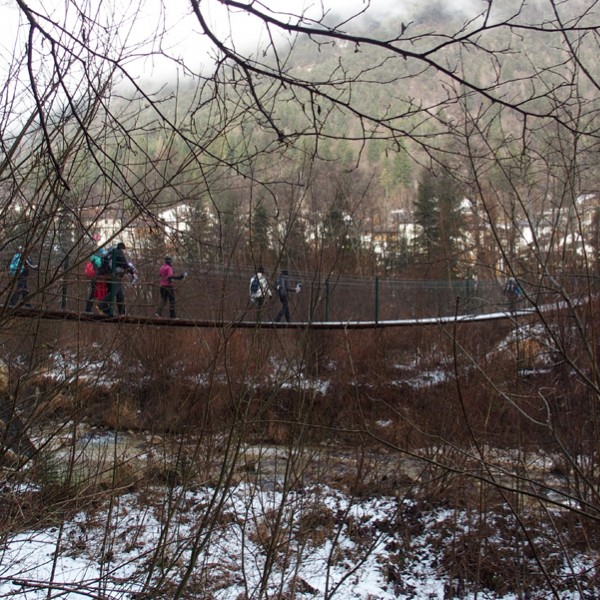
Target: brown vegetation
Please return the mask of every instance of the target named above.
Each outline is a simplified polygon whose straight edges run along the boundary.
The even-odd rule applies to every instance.
[[[417,551],[410,544],[428,510],[449,510],[451,515],[429,530],[428,543],[440,551],[439,567],[447,574],[449,598],[479,587],[501,594],[560,587],[550,574],[566,552],[586,552],[595,545],[598,503],[595,467],[571,459],[594,451],[595,430],[587,417],[595,399],[584,379],[574,378],[568,395],[558,393],[565,367],[550,358],[552,340],[533,334],[535,322],[523,319],[519,324],[508,321],[394,329],[318,331],[295,329],[176,329],[79,323],[15,322],[21,335],[5,337],[9,391],[24,434],[34,440],[35,452],[31,458],[5,452],[4,465],[32,461],[33,472],[15,471],[16,480],[34,480],[41,490],[24,495],[4,494],[3,529],[39,526],[40,507],[44,506],[44,522],[58,522],[76,511],[94,512],[119,495],[135,492],[150,506],[161,506],[162,491],[209,485],[218,490],[246,481],[262,486],[278,480],[288,494],[320,483],[356,498],[387,497],[412,501],[419,516],[405,514],[397,524],[364,522],[336,513],[317,503],[287,515],[282,507],[254,515],[246,535],[282,568],[288,565],[296,546],[320,545],[339,531],[365,549],[383,530],[396,529],[403,545],[390,561],[388,576],[398,591],[404,589],[400,576],[404,554]],[[77,451],[89,430],[104,431],[115,440],[111,452],[91,461]],[[36,359],[23,368],[24,340],[36,335]],[[559,518],[547,507],[577,501],[582,509]],[[551,546],[548,531],[561,531],[562,552]],[[60,454],[71,464],[67,471],[56,460]],[[215,523],[231,518],[215,510]],[[540,400],[539,387],[553,389]],[[345,561],[344,555],[333,554],[331,561]],[[272,452],[284,452],[285,459],[274,459]],[[177,561],[167,553],[160,561]]]

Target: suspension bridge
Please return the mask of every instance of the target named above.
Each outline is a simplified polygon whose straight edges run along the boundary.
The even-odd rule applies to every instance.
[[[8,300],[15,283],[6,272],[4,292],[0,297],[5,316],[87,322],[100,322],[169,327],[206,327],[269,328],[356,329],[437,325],[441,324],[479,322],[528,316],[535,312],[535,306],[550,305],[561,299],[555,284],[536,277],[524,278],[526,299],[511,307],[504,296],[502,283],[495,279],[477,281],[473,279],[454,280],[410,279],[343,275],[332,273],[290,272],[290,283],[302,282],[302,292],[290,294],[291,323],[274,323],[273,319],[280,306],[273,286],[273,297],[260,312],[248,305],[248,286],[253,272],[249,267],[231,268],[209,268],[196,264],[175,265],[175,272],[188,271],[189,275],[185,282],[175,282],[177,302],[177,319],[156,317],[159,293],[156,262],[138,263],[139,284],[134,285],[125,279],[127,315],[110,317],[83,312],[89,295],[90,283],[82,274],[82,265],[67,270],[62,263],[32,272],[29,280],[31,309],[22,303],[10,309]],[[589,292],[590,279],[569,274],[561,282],[562,287],[575,298],[585,297]],[[268,279],[273,283],[278,273],[274,270]]]

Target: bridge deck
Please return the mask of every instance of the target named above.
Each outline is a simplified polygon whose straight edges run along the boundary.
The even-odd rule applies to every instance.
[[[373,329],[380,328],[426,326],[460,323],[469,323],[531,316],[536,313],[535,309],[521,309],[513,311],[499,311],[491,313],[408,319],[367,321],[294,321],[289,323],[272,321],[267,319],[257,320],[235,320],[231,321],[221,320],[191,319],[173,319],[155,316],[149,317],[145,316],[127,315],[114,317],[63,310],[52,310],[35,307],[27,308],[22,307],[11,309],[10,314],[22,318],[31,318],[85,322],[98,322],[110,324],[117,324],[168,327],[215,328],[259,328],[282,329],[323,329],[327,330],[342,329]]]

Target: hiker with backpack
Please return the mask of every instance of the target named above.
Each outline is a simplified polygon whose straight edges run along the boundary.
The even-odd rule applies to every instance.
[[[517,280],[513,277],[509,277],[505,284],[503,292],[505,297],[508,301],[510,313],[515,311],[517,302],[523,298],[523,292]]]
[[[9,306],[14,307],[20,299],[24,301],[29,297],[28,280],[30,270],[39,268],[32,264],[29,256],[24,255],[24,249],[21,245],[13,257],[9,266],[9,271],[10,275],[17,278],[16,287],[11,296],[9,302]],[[25,302],[24,307],[29,307],[32,305]]]
[[[275,322],[279,322],[283,316],[289,324],[290,320],[289,301],[289,292],[295,291],[298,294],[301,290],[301,283],[298,282],[295,287],[291,287],[288,277],[289,273],[287,269],[283,269],[277,281],[276,288],[281,305],[281,307],[275,318]]]
[[[249,296],[250,304],[259,309],[263,307],[265,300],[266,300],[272,297],[272,292],[270,288],[262,266],[259,266],[256,273],[251,277],[249,288]]]
[[[91,313],[95,302],[98,300],[97,292],[98,282],[98,274],[102,263],[102,259],[106,252],[104,249],[99,249],[91,255],[84,267],[84,276],[90,280],[90,291],[85,310],[86,313]]]
[[[164,263],[159,270],[160,282],[159,287],[161,300],[155,316],[162,317],[162,312],[168,302],[169,304],[169,317],[173,319],[176,318],[175,303],[175,292],[173,284],[173,281],[178,280],[184,280],[188,275],[186,271],[179,275],[175,275],[172,266],[172,258],[169,256],[165,256]]]
[[[113,249],[109,250],[103,258],[98,274],[108,282],[107,293],[100,304],[100,310],[108,316],[112,316],[112,309],[110,305],[113,300],[116,302],[117,309],[119,317],[125,315],[125,294],[123,284],[123,279],[126,274],[131,274],[133,284],[137,281],[137,271],[133,264],[130,262],[126,253],[126,246],[122,241]]]

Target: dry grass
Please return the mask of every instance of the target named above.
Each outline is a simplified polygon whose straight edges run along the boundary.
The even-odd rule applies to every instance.
[[[539,400],[540,379],[534,374],[525,379],[517,376],[522,366],[534,366],[540,354],[539,342],[522,343],[519,355],[509,344],[500,354],[492,352],[509,329],[509,325],[462,326],[456,329],[424,328],[361,331],[179,330],[124,328],[64,324],[60,327],[41,323],[36,363],[22,371],[22,344],[7,338],[9,385],[21,407],[35,404],[38,418],[76,416],[104,426],[174,433],[192,429],[227,430],[244,420],[247,431],[279,444],[291,441],[299,428],[316,441],[333,437],[343,443],[356,443],[356,438],[383,438],[386,443],[403,448],[421,447],[438,438],[460,446],[476,442],[505,446],[546,441],[548,432],[533,422],[544,418],[548,406]],[[104,376],[64,384],[34,366],[48,363],[48,355],[42,360],[43,337],[54,337],[52,346],[72,351],[68,356],[77,357],[84,375],[89,361],[105,360]],[[590,411],[589,387],[577,380],[567,398],[551,390],[545,398],[553,412],[568,411],[575,419],[570,419],[577,437],[586,426],[578,417]],[[445,380],[417,387],[410,382],[430,373],[444,373]],[[105,376],[113,382],[109,388],[97,385]]]
[[[330,485],[356,497],[384,496],[413,499],[419,508],[379,527],[397,528],[403,541],[388,569],[390,585],[403,590],[399,572],[412,537],[420,534],[419,510],[444,507],[454,515],[430,535],[430,541],[439,551],[441,569],[448,574],[448,597],[458,597],[472,588],[527,595],[540,586],[563,585],[548,579],[540,564],[549,572],[564,558],[547,531],[561,531],[565,551],[591,552],[597,545],[597,460],[575,463],[573,457],[596,457],[598,433],[597,394],[587,380],[570,372],[535,339],[499,345],[511,335],[511,324],[364,331],[238,330],[193,330],[173,331],[60,324],[48,326],[40,322],[35,343],[13,337],[4,340],[7,390],[28,431],[51,431],[57,422],[93,425],[119,431],[135,431],[154,440],[145,462],[121,460],[107,470],[69,481],[52,481],[48,473],[26,475],[42,483],[43,493],[19,500],[6,496],[0,522],[33,523],[41,506],[52,520],[83,506],[90,510],[108,496],[134,490],[153,503],[152,486],[174,489],[197,484],[269,480],[259,459],[244,463],[244,453],[237,454],[237,443],[289,449],[285,487],[296,490],[316,482]],[[355,519],[342,520],[324,505],[317,504],[300,509],[292,520],[279,520],[276,510],[255,516],[250,539],[283,564],[289,559],[290,543],[320,545],[342,527],[358,545],[367,546],[375,533],[373,524]],[[552,521],[542,509],[543,497],[523,499],[517,472],[527,478],[554,477],[586,506],[581,514],[567,512]],[[536,470],[517,461],[494,483],[488,469],[496,459],[490,449],[555,455],[552,468]],[[49,365],[59,346],[64,356],[75,357],[83,373],[91,361],[104,363],[96,378],[58,378]],[[571,362],[591,367],[570,339]],[[5,468],[15,468],[14,457],[6,448],[3,453]],[[562,322],[558,332],[567,340],[570,331]],[[532,371],[543,364],[544,372]]]

